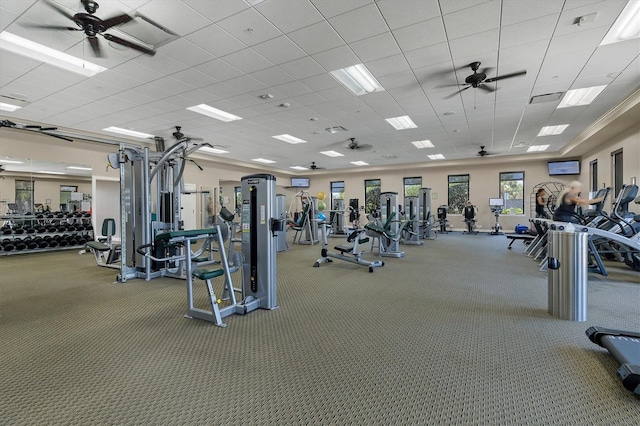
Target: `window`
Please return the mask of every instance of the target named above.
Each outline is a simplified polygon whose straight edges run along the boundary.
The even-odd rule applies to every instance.
[[[344,181],[335,181],[330,183],[330,191],[331,197],[330,210],[345,210],[344,199],[344,194],[345,188]]]
[[[448,175],[448,199],[449,213],[461,214],[469,198],[469,174],[463,175]]]
[[[241,191],[242,187],[240,186],[236,186],[234,187],[235,201],[235,206],[234,206],[236,214],[239,214],[241,211],[240,206],[241,208],[242,202],[242,193]]]
[[[411,196],[418,196],[420,190],[422,186],[422,177],[411,177],[409,178],[403,178],[404,193],[404,197]]]
[[[619,148],[619,150],[612,152],[612,160],[613,186],[615,193],[613,194],[617,197],[622,187],[623,183],[623,150]]]
[[[594,160],[589,163],[590,179],[590,191],[593,192],[597,192],[598,190],[598,164],[597,160]]]
[[[28,212],[34,212],[33,205],[34,181],[15,180],[15,201],[19,213],[24,214]]]
[[[381,179],[373,179],[371,180],[365,180],[365,213],[369,213],[373,210],[379,211],[380,207]]]
[[[524,172],[501,172],[499,176],[499,190],[500,196],[504,201],[504,206],[501,214],[524,214]]]

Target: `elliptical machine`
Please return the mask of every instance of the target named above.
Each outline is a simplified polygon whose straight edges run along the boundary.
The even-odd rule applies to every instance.
[[[505,235],[501,231],[502,227],[499,223],[499,217],[502,210],[504,206],[504,199],[500,198],[490,198],[489,202],[490,208],[495,217],[495,222],[492,226],[490,235]]]

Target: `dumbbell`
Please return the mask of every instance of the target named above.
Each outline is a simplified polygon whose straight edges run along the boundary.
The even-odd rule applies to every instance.
[[[39,248],[38,244],[32,239],[26,239],[28,240],[24,240],[24,242],[27,246],[27,249],[32,250]]]
[[[24,233],[24,229],[21,227],[19,226],[13,229],[13,233],[19,235]]]
[[[48,247],[48,244],[46,240],[45,240],[41,237],[36,237],[34,240],[38,246],[38,248],[43,249]]]
[[[15,245],[15,250],[20,251],[27,249],[27,245],[19,238],[15,238],[13,241],[14,247]]]
[[[4,251],[10,252],[11,251],[15,250],[15,246],[12,241],[13,240],[5,239],[0,242],[0,243],[2,246]]]

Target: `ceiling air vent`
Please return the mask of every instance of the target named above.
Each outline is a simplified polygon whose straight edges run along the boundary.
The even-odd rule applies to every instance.
[[[324,129],[328,132],[333,134],[341,132],[345,132],[348,131],[347,129],[341,126],[335,126]]]
[[[530,104],[533,104],[549,102],[555,102],[559,100],[565,92],[554,92],[556,93],[552,93],[546,94],[533,96],[530,100]]]

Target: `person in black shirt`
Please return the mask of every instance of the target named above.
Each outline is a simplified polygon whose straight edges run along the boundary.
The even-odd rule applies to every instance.
[[[579,223],[575,215],[575,209],[577,205],[591,205],[603,201],[604,197],[600,197],[589,200],[587,199],[583,199],[579,197],[582,185],[579,181],[573,181],[559,194],[558,199],[559,203],[554,212],[553,221],[568,222]]]
[[[540,188],[536,194],[536,207],[535,209],[537,218],[541,218],[548,219],[549,217],[545,209],[546,202],[545,199],[546,191],[544,188]]]

